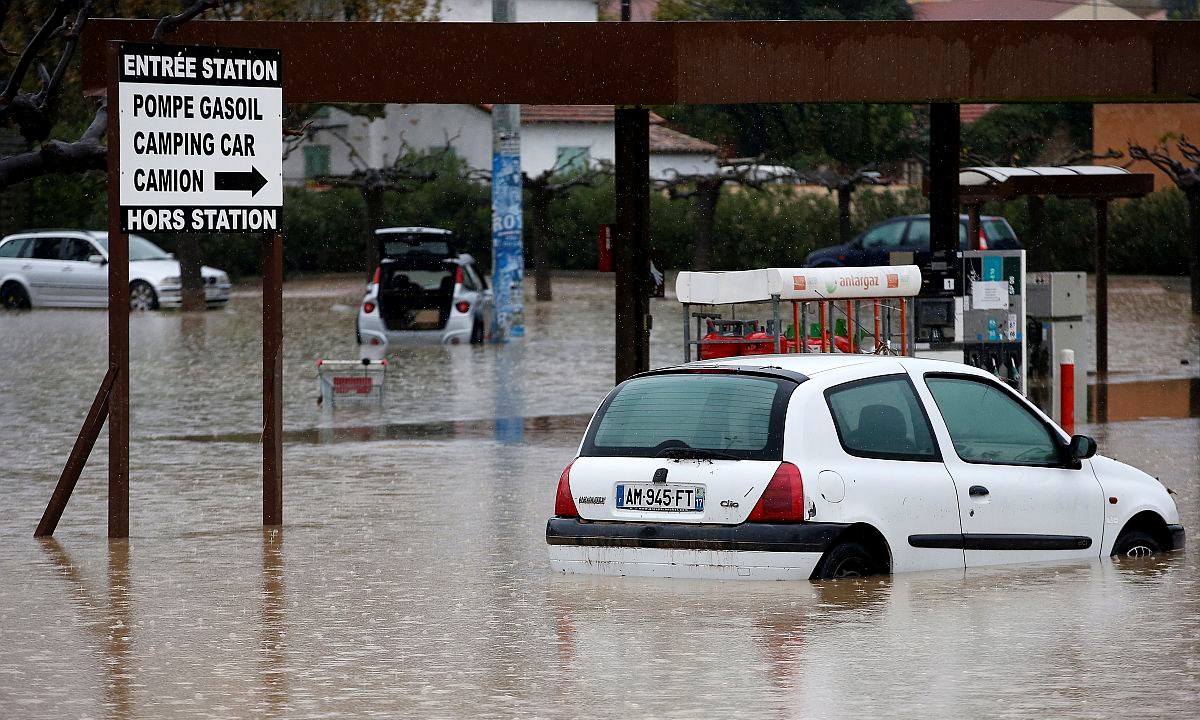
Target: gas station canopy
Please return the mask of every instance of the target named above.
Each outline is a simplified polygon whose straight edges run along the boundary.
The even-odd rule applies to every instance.
[[[1153,191],[1153,175],[1149,173],[1132,173],[1121,167],[1091,165],[1084,166],[1022,167],[971,167],[962,169],[959,174],[960,200],[964,205],[1031,195],[1050,195],[1067,198],[1110,199],[1143,196]]]

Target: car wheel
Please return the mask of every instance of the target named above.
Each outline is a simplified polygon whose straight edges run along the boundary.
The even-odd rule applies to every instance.
[[[1144,557],[1161,552],[1162,547],[1151,535],[1142,531],[1134,531],[1125,533],[1119,537],[1113,547],[1112,556],[1117,557]]]
[[[9,282],[0,289],[0,304],[3,308],[12,310],[21,309],[29,309],[31,305],[29,297],[23,286],[16,282]]]
[[[139,280],[130,284],[130,309],[133,311],[146,311],[158,309],[158,302],[156,294],[154,290],[148,283]]]
[[[883,573],[883,567],[869,550],[861,544],[853,542],[846,542],[838,545],[828,552],[819,569],[817,576],[822,579],[831,579],[868,576]]]
[[[482,320],[477,318],[474,322],[470,338],[470,344],[481,344],[484,342],[485,336],[484,326]]]

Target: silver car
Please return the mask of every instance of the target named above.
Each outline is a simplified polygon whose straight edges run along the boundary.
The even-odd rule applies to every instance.
[[[0,306],[9,309],[40,307],[108,307],[108,238],[106,232],[70,230],[40,230],[6,236],[0,242]],[[132,310],[148,310],[180,306],[182,295],[180,264],[174,257],[143,237],[129,234],[129,258],[130,306]],[[229,300],[230,282],[225,272],[204,265],[201,270],[207,306],[211,308],[224,305]]]
[[[486,339],[487,320],[492,304],[492,294],[477,271],[472,256],[455,252],[449,230],[421,227],[400,227],[375,230],[380,261],[358,311],[356,333],[359,344],[382,345],[397,343],[439,342],[448,344],[481,343]]]

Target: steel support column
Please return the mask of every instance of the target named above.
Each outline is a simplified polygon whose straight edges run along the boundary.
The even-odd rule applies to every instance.
[[[953,252],[959,250],[959,177],[960,132],[959,105],[951,103],[932,103],[930,107],[930,131],[929,166],[930,246],[932,252]]]
[[[649,369],[649,130],[648,111],[643,108],[616,108],[615,124],[616,166],[615,170],[616,222],[613,253],[615,274],[615,375],[617,384],[635,374]]]
[[[1096,326],[1095,330],[1096,344],[1096,366],[1100,381],[1103,382],[1108,371],[1108,299],[1107,295],[1108,279],[1108,200],[1097,200],[1095,204],[1096,215],[1095,262],[1096,284]]]
[[[283,361],[282,356],[283,334],[282,283],[282,233],[266,233],[263,238],[263,408],[263,525],[281,525],[283,521],[282,456],[282,383]]]

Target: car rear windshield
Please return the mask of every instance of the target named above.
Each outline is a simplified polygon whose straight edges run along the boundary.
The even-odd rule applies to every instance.
[[[1020,245],[1011,227],[1004,219],[998,218],[989,219],[981,219],[981,225],[988,242],[988,249],[1019,249]]]
[[[446,258],[455,256],[447,236],[418,234],[397,234],[384,234],[379,236],[382,256],[386,258],[398,258],[410,255],[427,255]]]
[[[783,425],[787,401],[796,385],[789,380],[728,374],[688,373],[636,378],[620,386],[600,407],[585,439],[582,455],[652,457],[670,448],[691,448],[712,451],[747,460],[779,460],[782,456]]]

